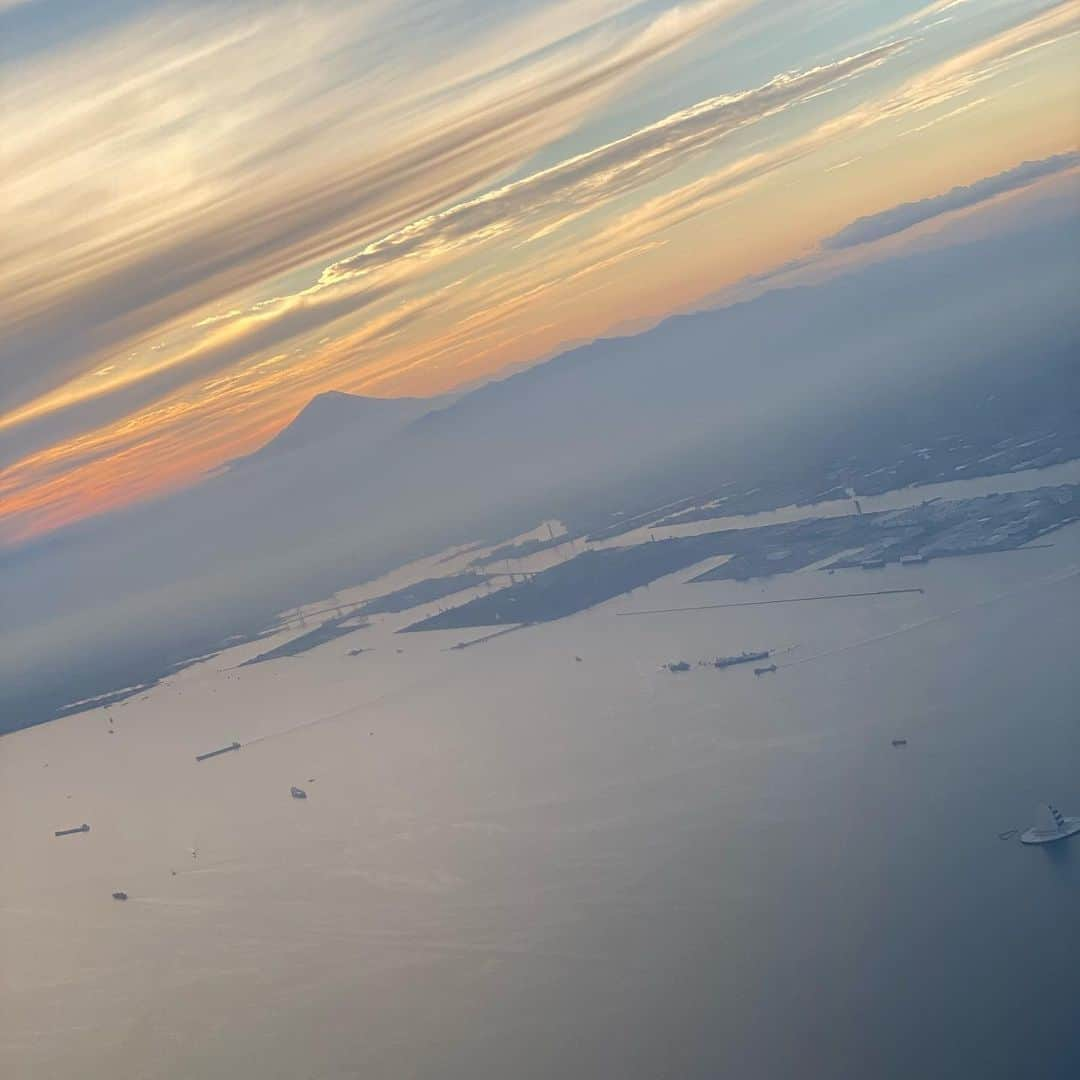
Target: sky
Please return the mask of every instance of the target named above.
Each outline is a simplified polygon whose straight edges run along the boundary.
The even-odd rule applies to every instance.
[[[5,134],[0,156],[0,544],[12,544],[101,512],[183,486],[267,440],[318,392],[336,390],[381,397],[434,395],[467,388],[596,336],[633,331],[673,313],[735,297],[748,284],[872,257],[883,240],[1080,170],[1080,77],[1075,73],[1080,0],[684,0],[376,0],[350,5],[328,2],[176,4],[125,1],[0,0],[0,97]]]

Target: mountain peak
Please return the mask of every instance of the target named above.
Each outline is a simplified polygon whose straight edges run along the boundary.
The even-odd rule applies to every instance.
[[[280,432],[258,450],[232,464],[249,464],[294,451],[324,440],[348,428],[353,428],[367,441],[380,439],[440,404],[439,399],[413,398],[373,398],[330,389],[314,396]]]

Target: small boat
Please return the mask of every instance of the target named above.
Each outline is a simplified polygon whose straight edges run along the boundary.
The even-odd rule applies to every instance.
[[[112,893],[112,898],[119,901],[126,901],[128,898],[128,894],[123,891],[116,891]]]
[[[1024,831],[1019,838],[1022,844],[1041,844],[1053,842],[1080,833],[1080,817],[1064,817],[1052,804],[1046,803],[1045,807],[1049,814],[1049,820],[1046,825],[1032,827]]]
[[[907,745],[907,738],[895,738],[891,740],[892,747],[903,747]]]
[[[753,668],[755,676],[760,676],[769,673],[775,672],[778,666],[774,663],[766,666]]]
[[[685,661],[680,661],[676,662],[671,662],[665,665],[668,671],[674,673],[678,673],[685,672],[690,670],[690,664]]]
[[[307,799],[307,794],[305,790],[296,786],[292,786],[290,789],[290,794],[295,799]]]

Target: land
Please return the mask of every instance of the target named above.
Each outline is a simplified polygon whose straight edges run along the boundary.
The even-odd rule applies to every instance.
[[[478,556],[471,561],[470,565],[476,567],[484,567],[492,565],[504,560],[524,558],[562,545],[574,539],[564,534],[542,539],[534,538],[518,542],[513,542],[501,545],[483,555]]]
[[[366,617],[370,615],[398,613],[485,583],[487,579],[482,575],[470,572],[427,579],[373,598],[325,620],[313,629],[244,662],[241,667],[299,655],[370,625]],[[349,650],[350,657],[360,655],[364,649]]]
[[[641,526],[662,527],[863,496],[962,479],[1002,475],[1057,465],[1080,458],[1080,430],[1075,403],[1080,393],[1080,372],[1074,340],[1047,347],[1037,367],[1023,367],[998,356],[985,362],[977,390],[968,379],[940,375],[902,393],[879,393],[851,411],[829,412],[765,446],[747,446],[744,455],[705,441],[694,451],[637,474],[624,485],[591,492],[587,502],[572,501],[556,514],[570,533],[596,541],[610,539]],[[715,461],[725,461],[721,475]]]
[[[365,619],[358,620],[355,611],[327,620],[317,627],[286,642],[281,645],[260,654],[246,661],[239,666],[244,667],[286,657],[293,657],[304,653],[314,648],[364,628],[369,624]]]
[[[360,615],[389,614],[398,613],[428,603],[434,602],[459,592],[485,584],[488,579],[483,575],[471,571],[458,574],[425,579],[416,583],[374,598],[361,604],[356,610]]]
[[[874,569],[906,560],[921,561],[948,556],[970,555],[1018,548],[1053,530],[1080,519],[1080,485],[1065,485],[951,501],[934,500],[906,509],[826,519],[817,519],[739,531],[733,540],[730,560],[695,577],[693,581],[742,580],[798,570],[822,561],[824,569],[859,567]]]
[[[589,550],[552,568],[531,575],[525,580],[411,624],[405,632],[539,622],[562,618],[709,559],[725,555],[724,561],[695,576],[692,581],[745,580],[793,572],[819,564],[824,569],[883,566],[887,563],[1012,550],[1080,519],[1080,485],[1063,485],[1013,493],[947,501],[931,501],[909,509],[808,520],[742,529],[730,529],[621,547]]]

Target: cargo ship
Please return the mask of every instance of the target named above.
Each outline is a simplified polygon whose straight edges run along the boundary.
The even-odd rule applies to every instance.
[[[770,655],[769,649],[764,651],[746,652],[734,656],[718,657],[713,661],[713,666],[717,668],[725,668],[736,665],[741,664],[768,659]]]
[[[196,755],[195,760],[199,762],[233,751],[237,751],[242,747],[239,742],[235,741],[227,746],[208,752],[202,754]]]
[[[82,833],[86,833],[90,831],[90,826],[84,822],[83,824],[77,827],[59,830],[55,831],[54,835],[58,837]]]

